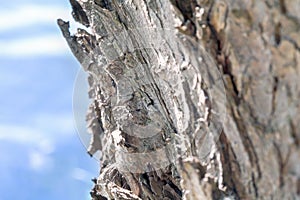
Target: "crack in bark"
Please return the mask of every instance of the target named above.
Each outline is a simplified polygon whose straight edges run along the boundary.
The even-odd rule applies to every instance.
[[[293,139],[294,144],[298,147],[300,146],[300,139],[298,135],[297,136],[297,132],[296,128],[293,123],[292,120],[289,120],[289,123],[291,131],[291,135]],[[299,135],[299,132],[298,133]]]
[[[272,108],[271,115],[275,115],[274,114],[276,107],[276,97],[278,84],[279,80],[278,77],[274,77],[273,80],[274,78],[273,84],[272,99]]]
[[[242,183],[241,183],[239,174],[241,173],[241,170],[238,162],[236,159],[234,151],[224,132],[223,130],[220,136],[221,150],[222,159],[223,159],[222,163],[224,163],[224,171],[228,172],[224,175],[225,188],[226,187],[227,187],[231,188],[227,191],[232,191],[228,194],[230,195],[234,195],[237,199],[241,199],[246,198],[246,190]],[[232,165],[234,165],[239,168],[239,172],[235,170],[233,171],[234,166]],[[233,158],[231,156],[232,154]]]
[[[251,173],[252,185],[254,189],[255,197],[258,198],[258,189],[256,184],[256,180],[255,177],[254,172]]]
[[[261,177],[261,170],[259,164],[259,160],[257,155],[253,144],[252,141],[247,133],[247,130],[245,126],[242,122],[242,118],[240,117],[235,116],[234,112],[232,110],[233,115],[232,115],[235,120],[236,124],[238,129],[244,146],[246,151],[249,156],[250,161],[251,165],[256,167],[257,173],[257,178],[260,179]],[[238,112],[239,116],[241,116],[239,110]],[[253,178],[255,178],[254,176]]]

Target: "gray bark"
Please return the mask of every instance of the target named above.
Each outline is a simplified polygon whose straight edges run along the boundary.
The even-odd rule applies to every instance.
[[[89,76],[90,96],[93,101],[87,115],[87,125],[93,136],[88,152],[91,156],[97,151],[101,151],[101,170],[91,194],[92,199],[262,199],[300,199],[300,103],[300,1],[268,0],[262,1],[184,0],[70,0],[75,20],[90,28],[90,32],[81,28],[72,36],[69,31],[69,24],[59,19],[58,24],[73,53]]]

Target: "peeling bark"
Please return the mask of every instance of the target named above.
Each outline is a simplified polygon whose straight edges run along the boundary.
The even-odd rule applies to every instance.
[[[102,152],[100,173],[91,192],[92,199],[226,199],[300,199],[300,103],[300,0],[268,0],[262,1],[184,0],[70,0],[75,20],[91,28],[91,32],[81,29],[72,36],[69,31],[69,23],[59,19],[58,24],[73,53],[89,76],[90,97],[93,101],[87,115],[87,126],[93,137],[88,152],[91,156],[98,151]]]

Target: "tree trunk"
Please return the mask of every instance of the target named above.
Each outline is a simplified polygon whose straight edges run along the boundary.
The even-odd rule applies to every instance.
[[[88,152],[91,156],[97,151],[101,151],[101,170],[91,194],[92,199],[300,199],[300,193],[300,52],[300,0],[268,0],[262,1],[206,0],[70,0],[73,10],[72,14],[75,20],[90,28],[86,30],[80,29],[74,36],[69,33],[69,23],[59,19],[58,23],[73,53],[89,76],[90,98],[94,100],[90,107],[87,116],[88,129],[92,132],[92,140]]]

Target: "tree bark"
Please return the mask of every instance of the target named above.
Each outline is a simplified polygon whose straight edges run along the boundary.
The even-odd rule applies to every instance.
[[[101,170],[91,194],[92,199],[300,199],[300,193],[300,51],[300,0],[233,1],[213,0],[71,0],[73,18],[90,29],[79,29],[75,35],[69,33],[69,23],[59,19],[58,24],[73,53],[89,76],[90,97],[93,101],[87,115],[87,125],[93,137],[88,152],[91,156],[97,151],[101,151]]]

